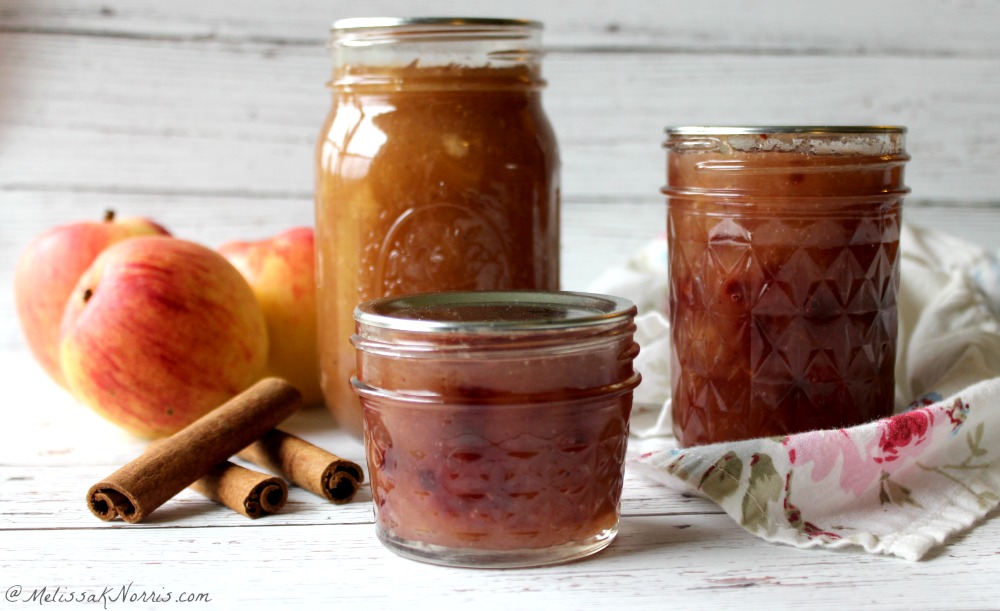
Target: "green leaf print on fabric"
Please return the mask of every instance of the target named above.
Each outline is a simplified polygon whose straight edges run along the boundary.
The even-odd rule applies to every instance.
[[[721,457],[710,467],[704,473],[699,484],[699,488],[714,501],[718,503],[733,494],[739,489],[743,467],[743,462],[734,451],[729,451]]]
[[[980,422],[977,426],[974,432],[967,433],[967,444],[970,450],[970,459],[973,457],[980,457],[985,456],[989,451],[981,446],[985,423]]]
[[[747,491],[743,497],[741,525],[752,532],[759,530],[766,530],[769,524],[768,513],[768,504],[779,500],[784,489],[784,481],[775,468],[772,458],[766,454],[753,454],[750,465],[750,473]]]
[[[966,433],[966,442],[969,452],[962,462],[937,466],[927,465],[920,462],[916,463],[917,467],[925,471],[944,477],[974,496],[980,508],[985,511],[996,505],[998,496],[989,490],[976,491],[968,482],[970,478],[969,472],[978,473],[987,471],[992,466],[992,461],[985,458],[989,453],[989,449],[982,444],[983,436],[985,429],[985,423],[980,422],[974,430]],[[956,401],[957,405],[961,401]]]
[[[682,453],[667,465],[667,472],[681,480],[686,482],[690,480],[692,473],[688,464],[682,464],[689,455]]]
[[[922,508],[921,504],[912,498],[912,490],[891,480],[889,473],[882,471],[880,478],[880,487],[879,498],[880,504],[912,505],[917,507]]]

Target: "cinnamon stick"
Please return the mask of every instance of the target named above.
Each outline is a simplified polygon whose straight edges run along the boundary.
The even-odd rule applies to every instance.
[[[279,511],[287,502],[288,488],[285,480],[245,468],[227,460],[211,468],[210,472],[189,487],[212,500],[218,502],[251,519]]]
[[[129,523],[137,523],[179,492],[209,473],[211,469],[270,430],[297,410],[302,404],[300,393],[282,379],[266,378],[162,442],[151,446],[140,456],[91,488],[87,494],[88,507],[95,516],[108,522],[118,516]]]
[[[336,504],[346,503],[353,499],[364,476],[361,468],[358,464],[342,458],[291,434],[276,429],[269,432],[237,454],[240,458],[284,477],[293,483]]]
[[[228,460],[212,467],[208,473],[188,487],[208,498],[224,505],[248,518],[254,519],[264,514],[275,513],[281,509],[287,501],[288,487],[285,481],[275,477],[237,465]],[[152,441],[152,445],[166,443],[166,438]]]

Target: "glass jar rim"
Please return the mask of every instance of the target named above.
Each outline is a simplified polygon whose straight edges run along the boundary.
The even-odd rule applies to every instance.
[[[832,135],[855,134],[905,134],[908,129],[904,126],[882,125],[805,125],[797,126],[791,125],[779,126],[678,126],[666,127],[664,130],[667,135],[748,135],[771,134]]]
[[[637,314],[636,306],[629,300],[614,296],[590,293],[559,291],[513,290],[499,291],[450,291],[379,298],[359,304],[354,310],[354,320],[362,326],[404,331],[434,333],[505,333],[530,332],[599,326],[629,321]]]

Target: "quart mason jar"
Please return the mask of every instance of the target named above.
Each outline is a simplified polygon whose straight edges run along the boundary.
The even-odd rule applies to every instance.
[[[592,554],[607,546],[617,534],[633,388],[641,381],[632,364],[640,348],[634,340],[636,306],[623,299],[596,294],[532,291],[478,291],[410,295],[364,302],[356,310],[357,377],[353,380],[364,409],[367,460],[379,538],[386,547],[405,557],[439,564],[482,567],[527,566],[560,562]]]
[[[666,130],[668,215],[669,315],[672,331],[672,411],[674,432],[682,446],[847,427],[890,415],[893,409],[897,321],[900,215],[904,194],[905,128],[904,127],[685,127]]]
[[[432,291],[517,289],[558,290],[559,277],[559,160],[555,136],[541,105],[540,23],[512,19],[348,19],[333,24],[331,44],[335,62],[332,81],[333,105],[318,142],[316,200],[318,324],[322,384],[326,402],[341,427],[360,437],[362,429],[361,409],[348,381],[354,372],[355,356],[349,340],[354,327],[352,314],[356,304],[377,297]]]

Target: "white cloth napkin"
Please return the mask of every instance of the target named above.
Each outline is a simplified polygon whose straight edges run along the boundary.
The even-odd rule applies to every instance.
[[[746,530],[766,540],[802,547],[855,547],[916,561],[953,534],[969,528],[1000,503],[1000,258],[997,253],[969,245],[954,236],[904,224],[901,240],[902,263],[899,299],[900,334],[896,370],[896,411],[890,418],[847,429],[808,432],[779,439],[765,438],[679,450],[674,443],[631,460],[630,468],[673,489],[709,497]],[[652,421],[644,427],[638,417],[633,430],[637,438],[670,437],[669,329],[666,319],[666,243],[662,239],[649,244],[621,269],[608,270],[588,290],[631,298],[639,307],[637,340],[642,350],[635,363],[644,378],[634,397],[638,415],[651,408]]]

